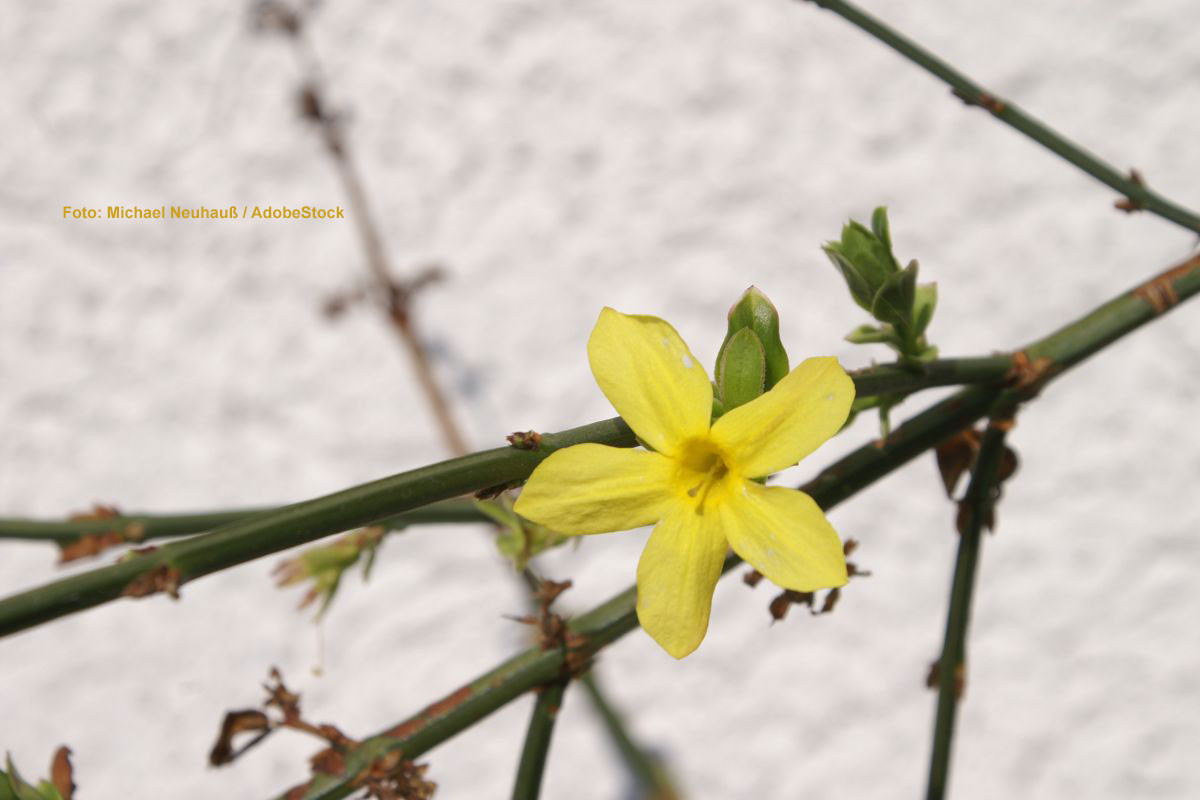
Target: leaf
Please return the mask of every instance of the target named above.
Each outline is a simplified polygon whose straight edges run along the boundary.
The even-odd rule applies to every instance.
[[[836,243],[828,243],[823,249],[830,260],[842,275],[847,285],[853,300],[861,307],[869,312],[874,294],[871,285],[854,264],[837,248]]]
[[[935,451],[938,468],[948,497],[953,498],[957,486],[962,478],[973,465],[980,446],[980,435],[975,429],[968,427],[937,445]]]
[[[329,544],[316,546],[278,564],[272,572],[276,577],[276,585],[281,588],[308,581],[312,582],[298,607],[304,609],[320,597],[316,619],[320,620],[329,609],[346,571],[364,559],[363,579],[368,580],[381,541],[388,532],[384,527],[373,526],[351,532]]]
[[[917,351],[915,355],[903,354],[901,361],[908,363],[913,363],[919,365],[927,364],[937,359],[939,349],[935,346],[926,345],[924,337],[919,337],[917,343]]]
[[[51,782],[64,800],[73,800],[75,785],[73,781],[73,767],[70,759],[71,751],[67,746],[60,746],[54,755],[51,766]]]
[[[929,283],[916,286],[913,308],[914,312],[914,336],[919,336],[924,334],[933,317],[937,301],[937,283]]]
[[[872,215],[872,230],[876,236],[887,250],[890,253],[892,249],[892,244],[890,236],[890,229],[886,207],[880,206],[875,209]]]
[[[209,763],[214,766],[221,766],[231,762],[271,732],[270,720],[264,712],[254,709],[227,712],[222,722],[217,740],[209,754]],[[260,734],[242,747],[236,750],[233,745],[234,736],[249,732]]]
[[[40,800],[65,800],[53,784],[45,780],[40,780],[35,790]]]
[[[912,329],[912,317],[917,275],[917,261],[912,261],[907,268],[890,276],[877,293],[872,304],[871,313],[879,321],[893,324],[899,331],[908,331]]]
[[[867,312],[871,312],[871,301],[875,296],[875,287],[864,274],[857,264],[848,257],[837,242],[829,242],[823,249],[832,264],[837,267],[850,292],[851,299]]]
[[[899,349],[900,341],[892,325],[886,324],[880,326],[862,325],[855,329],[845,336],[846,341],[856,344],[867,344],[878,343],[887,344]]]
[[[0,769],[0,800],[17,800],[17,795],[10,781],[10,776],[4,771]]]
[[[16,800],[46,800],[37,789],[23,780],[15,767],[10,754],[6,756],[7,780],[12,797]]]
[[[524,570],[531,558],[549,549],[560,546],[570,539],[570,537],[521,517],[513,511],[510,498],[504,497],[496,501],[479,501],[475,504],[479,510],[494,520],[500,529],[496,539],[496,547],[504,557],[511,561],[518,572]]]
[[[750,328],[742,328],[727,339],[720,352],[718,362],[718,385],[723,406],[726,411],[745,404],[764,393],[766,378],[766,358],[762,343]]]

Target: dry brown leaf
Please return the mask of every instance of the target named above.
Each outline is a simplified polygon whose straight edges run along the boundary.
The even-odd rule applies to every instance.
[[[210,753],[209,760],[213,766],[220,766],[229,763],[271,731],[270,721],[264,713],[255,709],[249,709],[227,712],[221,726],[218,738]],[[238,750],[233,747],[234,736],[248,732],[256,732],[260,735]]]
[[[76,787],[73,781],[73,769],[70,758],[71,750],[65,745],[58,748],[53,758],[51,768],[51,782],[63,800],[73,800],[73,794]]]

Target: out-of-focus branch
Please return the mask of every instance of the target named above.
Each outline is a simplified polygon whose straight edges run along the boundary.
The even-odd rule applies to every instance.
[[[435,268],[426,270],[408,281],[397,279],[379,228],[372,215],[366,192],[343,130],[342,117],[331,109],[323,94],[320,65],[314,50],[306,37],[303,16],[285,3],[267,0],[254,6],[254,24],[260,30],[271,30],[284,34],[291,43],[305,77],[300,94],[301,115],[318,129],[326,151],[334,165],[346,196],[350,214],[359,234],[371,280],[371,295],[410,357],[414,372],[452,455],[464,455],[469,448],[453,416],[449,399],[437,380],[414,324],[413,298],[420,289],[439,278],[441,273]]]
[[[950,65],[884,23],[845,0],[808,0],[833,12],[893,49],[909,60],[949,85],[955,95],[968,104],[981,107],[1006,124],[1124,196],[1114,205],[1125,212],[1145,210],[1200,234],[1200,216],[1151,190],[1136,170],[1123,173],[1013,104],[993,94]]]

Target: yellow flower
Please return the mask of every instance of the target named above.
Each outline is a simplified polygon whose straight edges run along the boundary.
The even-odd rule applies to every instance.
[[[770,580],[784,588],[806,591],[845,585],[847,576],[841,542],[819,507],[807,494],[789,488],[764,486],[754,480],[793,465],[837,432],[847,417],[855,392],[853,383],[834,358],[812,358],[801,363],[765,394],[732,410],[711,424],[712,388],[709,377],[672,326],[657,317],[625,315],[605,307],[588,341],[589,362],[598,385],[623,419],[652,451],[583,444],[554,452],[536,468],[514,506],[519,515],[566,534],[587,534],[626,530],[657,522],[639,561],[637,611],[640,624],[669,654],[680,659],[697,649],[706,633],[714,589],[729,547]]]

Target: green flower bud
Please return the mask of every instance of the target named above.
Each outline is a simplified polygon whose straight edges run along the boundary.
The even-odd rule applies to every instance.
[[[778,312],[768,298],[757,287],[750,286],[729,311],[727,334],[718,355],[715,373],[718,397],[727,411],[770,389],[789,372],[788,357],[780,339]],[[754,395],[748,396],[744,388],[746,379],[752,382],[760,357],[763,361],[761,387]],[[743,330],[750,330],[761,348],[761,357],[744,337],[736,344],[737,352],[727,352],[733,344],[733,339]],[[733,366],[737,374],[733,379],[738,385],[732,396],[726,396],[724,374],[727,367]],[[731,402],[731,397],[739,398],[736,402]],[[743,359],[749,363],[742,364]]]
[[[740,328],[727,338],[719,353],[717,367],[717,386],[725,412],[747,403],[765,392],[766,364],[764,346],[751,328]]]

